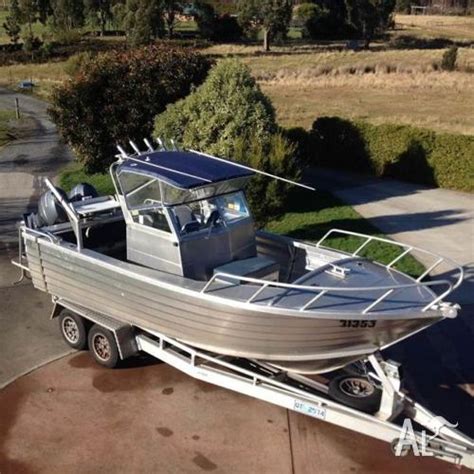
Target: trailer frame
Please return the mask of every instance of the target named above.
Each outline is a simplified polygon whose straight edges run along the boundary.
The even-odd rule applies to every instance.
[[[436,435],[428,436],[426,431],[411,431],[412,439],[402,438],[417,452],[458,465],[474,470],[474,440],[455,429],[442,416],[438,416],[412,399],[401,390],[400,365],[393,361],[383,359],[380,353],[374,353],[362,362],[367,369],[367,375],[382,391],[379,411],[372,415],[349,407],[330,398],[328,385],[303,375],[287,372],[256,360],[216,354],[200,350],[155,331],[129,325],[61,298],[53,297],[54,307],[50,318],[56,318],[64,308],[112,332],[119,351],[120,358],[124,359],[141,351],[170,365],[193,378],[241,393],[266,402],[390,443],[393,453],[401,437],[406,436],[401,426],[392,421],[402,415]],[[408,452],[403,449],[402,456]]]

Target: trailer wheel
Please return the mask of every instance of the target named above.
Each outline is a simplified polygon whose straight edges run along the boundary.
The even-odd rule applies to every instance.
[[[88,340],[89,350],[90,350],[95,360],[100,364],[113,369],[117,364],[119,360],[119,354],[117,345],[114,336],[112,332],[96,324],[95,323],[89,331]]]
[[[365,377],[350,375],[344,375],[336,377],[330,381],[328,394],[335,400],[345,405],[363,412],[371,414],[377,412],[380,406],[382,391],[376,387]]]
[[[64,308],[59,315],[59,325],[62,337],[69,346],[78,350],[84,350],[87,344],[87,328],[84,319],[80,316]]]

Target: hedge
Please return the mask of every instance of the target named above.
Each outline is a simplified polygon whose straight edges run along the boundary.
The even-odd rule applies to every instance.
[[[314,122],[312,128],[305,138],[302,133],[289,133],[297,143],[299,148],[306,153],[307,164],[326,166],[367,173],[382,177],[390,177],[422,184],[470,192],[474,192],[474,136],[440,133],[410,126],[389,124],[375,125],[360,121],[352,121],[336,117],[321,117]]]

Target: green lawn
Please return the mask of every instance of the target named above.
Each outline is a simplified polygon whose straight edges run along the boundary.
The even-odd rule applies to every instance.
[[[82,182],[86,182],[94,186],[101,195],[115,194],[115,190],[109,174],[107,173],[101,174],[99,173],[90,175],[86,174],[79,164],[76,163],[66,168],[60,175],[59,184],[67,192],[71,190],[74,185]]]
[[[329,193],[318,190],[314,192],[295,190],[290,198],[287,212],[280,218],[275,220],[267,225],[267,230],[301,240],[316,242],[320,240],[332,227],[384,238],[382,233],[359,214],[352,208]],[[381,242],[372,242],[359,255],[387,264],[402,252],[400,248]],[[335,236],[328,239],[325,244],[334,248],[346,251],[353,252],[363,243],[365,239],[351,236],[347,237]],[[402,258],[395,266],[395,268],[416,277],[420,275],[424,269],[423,265],[410,255]]]
[[[10,128],[10,122],[15,116],[14,112],[10,111],[0,110],[0,147],[6,143],[11,140],[11,136],[9,132]]]
[[[373,226],[353,209],[328,193],[320,191],[314,192],[297,190],[290,197],[287,213],[267,225],[267,230],[302,240],[316,242],[329,230],[333,228],[339,228],[376,236],[383,237],[379,230]],[[61,187],[68,192],[76,183],[87,182],[93,185],[100,194],[111,194],[115,192],[109,174],[99,174],[87,175],[79,165],[75,164],[61,173],[59,182]],[[361,255],[387,264],[402,252],[399,248],[383,243],[375,242],[368,245]],[[357,237],[335,237],[328,240],[327,245],[346,251],[354,251],[364,241]],[[394,267],[413,276],[419,276],[424,268],[418,261],[411,257],[404,257]]]

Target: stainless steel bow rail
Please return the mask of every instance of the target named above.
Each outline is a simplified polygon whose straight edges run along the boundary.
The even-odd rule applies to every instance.
[[[303,291],[307,291],[314,294],[306,303],[299,308],[299,311],[308,311],[316,301],[326,294],[331,293],[347,293],[357,295],[378,291],[384,291],[383,295],[372,300],[364,309],[360,311],[360,314],[369,314],[380,303],[388,296],[398,290],[410,288],[416,288],[442,286],[446,286],[448,288],[438,296],[434,294],[432,301],[424,306],[421,311],[426,311],[432,308],[454,289],[453,284],[446,280],[439,280],[427,282],[415,282],[411,284],[365,287],[342,287],[310,286],[282,283],[242,276],[228,273],[219,272],[214,274],[202,289],[200,293],[211,293],[213,284],[219,282],[219,283],[231,281],[251,283],[259,286],[254,292],[246,301],[246,303],[254,303],[259,295],[260,295],[268,288],[280,288],[288,290]],[[267,306],[274,306],[274,299],[270,299]],[[285,296],[284,293],[276,298],[278,300]],[[449,311],[446,311],[446,316],[449,317]],[[223,298],[232,299],[232,298],[224,296]],[[218,297],[218,289],[216,294]]]
[[[415,281],[420,282],[442,264],[448,265],[450,271],[455,271],[454,282],[451,291],[457,288],[463,280],[464,272],[463,268],[452,260],[421,248],[401,243],[391,240],[375,236],[334,228],[328,231],[313,247],[328,249],[330,250],[335,248],[322,244],[331,236],[335,234],[357,237],[363,239],[362,243],[353,253],[343,252],[353,257],[358,256],[363,249],[373,242],[381,242],[399,248],[403,251],[388,264],[378,263],[389,269],[394,267],[395,264],[405,257],[415,252],[431,259],[432,261],[428,263],[428,267]],[[342,252],[340,249],[338,252]]]
[[[393,423],[394,419],[403,415],[433,433],[439,433],[436,437],[416,432],[412,441],[423,447],[424,453],[442,460],[474,469],[474,440],[455,429],[445,426],[443,419],[414,401],[400,390],[399,364],[385,360],[377,353],[368,357],[364,363],[369,368],[368,376],[380,386],[382,393],[380,407],[374,415],[367,414],[330,399],[328,384],[301,375],[288,373],[259,361],[215,354],[199,350],[160,333],[131,326],[63,299],[53,299],[55,306],[52,317],[57,316],[64,307],[92,322],[107,328],[114,334],[121,359],[138,351],[142,351],[197,379],[247,395],[372,437],[390,443],[393,449],[401,436],[402,430],[400,425]]]
[[[322,244],[331,236],[337,234],[361,238],[363,241],[353,253],[337,251],[351,257],[360,256],[360,252],[372,242],[381,242],[398,248],[402,251],[387,264],[377,261],[376,263],[392,271],[397,271],[394,267],[401,259],[415,252],[422,254],[426,258],[431,260],[423,273],[411,284],[365,287],[343,287],[313,286],[276,282],[219,272],[214,274],[202,289],[200,293],[212,293],[213,284],[232,281],[239,283],[250,283],[258,286],[254,293],[245,301],[252,304],[267,288],[280,288],[290,291],[306,291],[312,294],[309,300],[300,307],[298,311],[309,311],[314,303],[327,294],[367,295],[374,292],[380,291],[384,292],[379,297],[367,296],[372,299],[369,304],[361,310],[360,314],[365,315],[371,312],[389,296],[402,289],[413,288],[423,288],[446,287],[440,294],[433,294],[433,299],[422,308],[422,312],[435,309],[437,305],[441,304],[445,317],[451,317],[456,312],[456,308],[444,303],[443,299],[458,287],[463,280],[464,274],[463,268],[451,260],[421,248],[374,236],[338,229],[331,229],[315,244],[295,241],[294,245],[305,249],[311,258],[311,252],[318,249],[335,250],[330,246]],[[453,282],[443,279],[428,281],[421,281],[441,265],[448,266],[449,272],[454,274],[451,278]],[[271,298],[267,304],[271,307],[286,294],[282,294],[276,299]],[[214,295],[219,296],[217,291]]]

